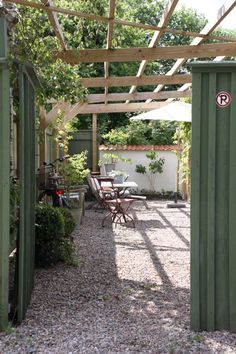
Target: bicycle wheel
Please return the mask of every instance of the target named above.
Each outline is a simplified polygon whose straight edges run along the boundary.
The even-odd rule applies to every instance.
[[[45,192],[41,192],[38,197],[38,203],[43,204],[49,205],[53,206],[54,204],[53,198],[52,194],[50,194],[44,191]]]

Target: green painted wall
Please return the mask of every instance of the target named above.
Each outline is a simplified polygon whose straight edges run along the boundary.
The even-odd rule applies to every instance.
[[[87,164],[88,168],[92,170],[92,130],[81,130],[78,132],[76,132],[72,134],[72,140],[70,140],[69,145],[69,154],[72,154],[70,155],[81,153],[81,152],[86,150],[88,152],[87,157]],[[97,147],[97,161],[98,159],[99,154],[98,149],[98,145]]]

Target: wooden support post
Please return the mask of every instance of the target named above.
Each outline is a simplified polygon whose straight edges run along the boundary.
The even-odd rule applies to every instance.
[[[97,114],[94,113],[92,116],[92,168],[93,172],[96,172],[97,170]]]
[[[0,63],[0,331],[8,326],[8,300],[9,278],[9,236],[10,231],[9,220],[10,208],[9,204],[10,200],[10,121],[10,101],[9,72],[4,63]],[[4,18],[0,17],[0,54],[1,58],[6,58],[7,54],[6,23]]]

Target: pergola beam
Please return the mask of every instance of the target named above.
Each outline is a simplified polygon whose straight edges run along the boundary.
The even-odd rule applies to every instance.
[[[140,101],[150,99],[160,100],[161,99],[176,98],[191,97],[191,90],[183,91],[178,91],[175,90],[171,91],[164,91],[159,93],[151,92],[138,92],[130,94],[131,93],[111,93],[106,95],[106,98],[104,94],[89,94],[87,97],[87,103],[94,103],[105,102],[105,97],[107,101],[114,102],[127,101],[125,100],[134,101]]]
[[[167,104],[168,103],[162,102],[152,102],[148,104],[144,103],[132,103],[126,104],[126,103],[104,104],[82,104],[80,108],[79,107],[77,115],[78,114],[108,113],[127,112],[132,112],[147,111],[159,108]]]
[[[77,103],[72,106],[70,106],[70,108],[66,114],[64,116],[64,120],[63,125],[65,125],[70,121],[78,114],[80,107],[81,107],[84,105],[80,103]]]
[[[73,115],[71,111],[65,117],[65,119],[62,125],[65,126],[65,124],[72,120],[76,115],[83,114],[91,114],[106,113],[129,112],[134,112],[147,111],[159,108],[166,105],[166,101],[164,102],[153,102],[146,104],[145,102],[141,103],[130,103],[128,104],[124,103],[102,104],[98,104],[78,103],[72,107],[73,111]],[[57,116],[54,110],[47,113],[53,115],[53,119],[51,119],[51,123]],[[63,102],[58,102],[56,106],[60,106],[64,105],[69,106],[69,103]]]
[[[192,82],[192,78],[191,74],[180,74],[169,77],[163,75],[157,75],[137,77],[135,76],[113,77],[108,77],[107,79],[96,77],[98,78],[81,78],[80,82],[85,88],[92,87],[106,87],[104,86],[112,87],[129,86],[133,84],[141,86],[146,85],[154,85],[158,83],[162,83],[168,85],[190,83]]]
[[[65,102],[57,102],[53,107],[46,115],[45,124],[47,126],[52,123],[53,123],[56,118],[57,118],[59,114],[62,110],[65,111],[70,105],[69,103]]]
[[[66,50],[67,48],[64,38],[63,32],[59,23],[57,16],[57,14],[53,12],[51,8],[53,5],[52,1],[50,0],[42,0],[45,6],[46,10],[47,11],[49,20],[53,28],[56,35],[60,42],[61,46],[63,50]]]
[[[194,46],[185,45],[165,47],[149,48],[139,48],[117,49],[108,50],[104,49],[100,49],[80,50],[81,51],[72,50],[61,52],[55,52],[54,56],[63,60],[70,64],[89,63],[109,61],[110,62],[123,62],[149,60],[160,60],[184,58],[186,59],[195,58],[201,58],[214,57],[218,55],[232,56],[236,56],[236,43],[224,43],[218,44],[209,44]]]

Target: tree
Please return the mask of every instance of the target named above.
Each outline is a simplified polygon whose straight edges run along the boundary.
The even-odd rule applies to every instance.
[[[106,145],[165,145],[169,145],[173,144],[173,141],[176,130],[176,122],[156,121],[132,121],[125,126],[119,127],[110,131],[106,134],[102,135],[102,142]]]
[[[147,166],[140,164],[136,165],[136,172],[142,174],[146,174],[150,184],[150,188],[153,192],[155,189],[155,185],[157,174],[163,172],[163,167],[165,160],[164,158],[159,158],[157,153],[153,150],[150,150],[150,151],[146,153],[146,157],[148,158],[150,162],[148,162]]]

